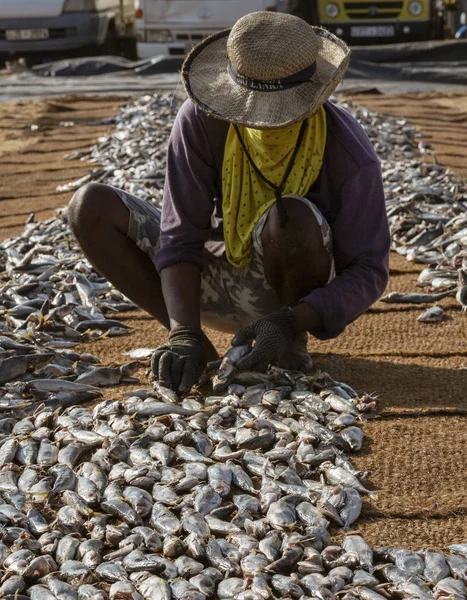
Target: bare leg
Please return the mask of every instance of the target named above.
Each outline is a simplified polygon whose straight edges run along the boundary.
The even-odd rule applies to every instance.
[[[265,274],[267,281],[279,296],[284,306],[293,306],[304,296],[315,288],[324,286],[329,279],[331,264],[329,256],[323,244],[320,226],[313,213],[303,202],[292,198],[286,198],[285,202],[289,220],[285,227],[281,228],[277,208],[274,204],[270,210],[262,234]]]
[[[86,257],[96,270],[125,295],[168,328],[169,321],[162,293],[160,278],[154,265],[148,256],[127,236],[130,212],[111,188],[103,184],[86,184],[75,193],[69,205],[68,213],[70,226]]]
[[[328,253],[324,247],[319,223],[311,210],[301,201],[289,198],[284,200],[289,218],[284,228],[280,227],[279,215],[275,204],[270,210],[262,234],[264,257],[264,264],[266,280],[277,293],[283,306],[293,306],[313,289],[324,286],[329,279],[331,263]],[[308,372],[312,367],[312,362],[306,349],[308,336],[305,331],[294,343],[293,348],[280,364],[285,368],[298,369]]]

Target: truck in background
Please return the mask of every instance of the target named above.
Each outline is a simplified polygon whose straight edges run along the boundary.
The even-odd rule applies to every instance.
[[[220,30],[230,28],[241,17],[251,12],[267,10],[276,11],[281,0],[136,0],[136,25],[138,54],[140,58],[148,58],[156,56],[182,57],[188,53],[191,48],[207,36]]]
[[[35,62],[44,58],[61,58],[72,55],[83,56],[92,54],[109,55],[123,55],[136,60],[136,37],[134,0],[0,0],[0,59],[23,57],[28,61]]]
[[[351,45],[378,44],[444,39],[444,19],[445,9],[443,0],[317,0],[319,4],[319,21],[322,26],[343,39]]]

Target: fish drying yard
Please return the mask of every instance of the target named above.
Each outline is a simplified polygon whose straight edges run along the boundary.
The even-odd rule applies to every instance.
[[[235,353],[224,360],[220,371],[207,374],[199,391],[182,400],[147,380],[148,351],[166,340],[163,328],[99,277],[81,255],[67,227],[65,207],[75,188],[89,180],[111,183],[157,203],[163,183],[165,142],[180,99],[162,94],[125,101],[117,97],[68,97],[0,103],[0,597],[24,600],[124,600],[307,598],[332,599],[430,598],[460,600],[467,597],[467,502],[465,469],[467,462],[467,341],[464,309],[467,297],[467,197],[467,94],[358,94],[337,99],[357,116],[375,145],[382,163],[393,244],[390,281],[384,297],[335,340],[308,343],[317,372],[309,377],[272,368],[267,374],[236,372]],[[208,331],[221,356],[230,349],[230,336]]]

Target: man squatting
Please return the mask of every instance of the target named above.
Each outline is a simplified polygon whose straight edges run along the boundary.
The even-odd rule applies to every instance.
[[[168,144],[166,177],[161,210],[120,189],[100,184],[88,184],[77,191],[69,206],[69,223],[90,263],[118,289],[170,330],[168,341],[156,350],[152,358],[153,375],[164,385],[185,393],[197,382],[207,362],[218,355],[200,326],[235,334],[232,345],[254,342],[253,349],[240,360],[239,368],[262,370],[272,363],[291,369],[309,370],[312,362],[307,352],[308,333],[319,341],[334,338],[381,296],[387,283],[390,240],[380,165],[374,149],[362,127],[345,109],[328,100],[348,66],[350,50],[341,39],[290,14],[255,12],[242,17],[232,29],[209,36],[193,49],[182,66],[182,76],[188,97],[177,114]]]

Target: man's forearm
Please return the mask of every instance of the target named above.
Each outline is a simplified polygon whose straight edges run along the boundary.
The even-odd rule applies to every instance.
[[[318,331],[322,326],[322,322],[320,317],[318,313],[311,307],[305,302],[301,302],[292,308],[297,319],[297,323],[299,331],[307,331],[313,335],[314,331]]]
[[[386,262],[382,261],[378,264],[369,265],[362,261],[348,267],[332,281],[324,287],[315,289],[293,309],[299,312],[298,317],[303,324],[307,321],[307,314],[312,316],[314,312],[321,320],[321,324],[316,330],[308,329],[316,338],[323,340],[335,338],[343,332],[347,326],[370,307],[382,294],[386,286],[388,275]]]
[[[170,321],[170,328],[181,326],[195,327],[200,328],[200,296],[201,282],[200,269],[195,263],[184,262],[172,265],[163,269],[160,274],[164,299]]]

